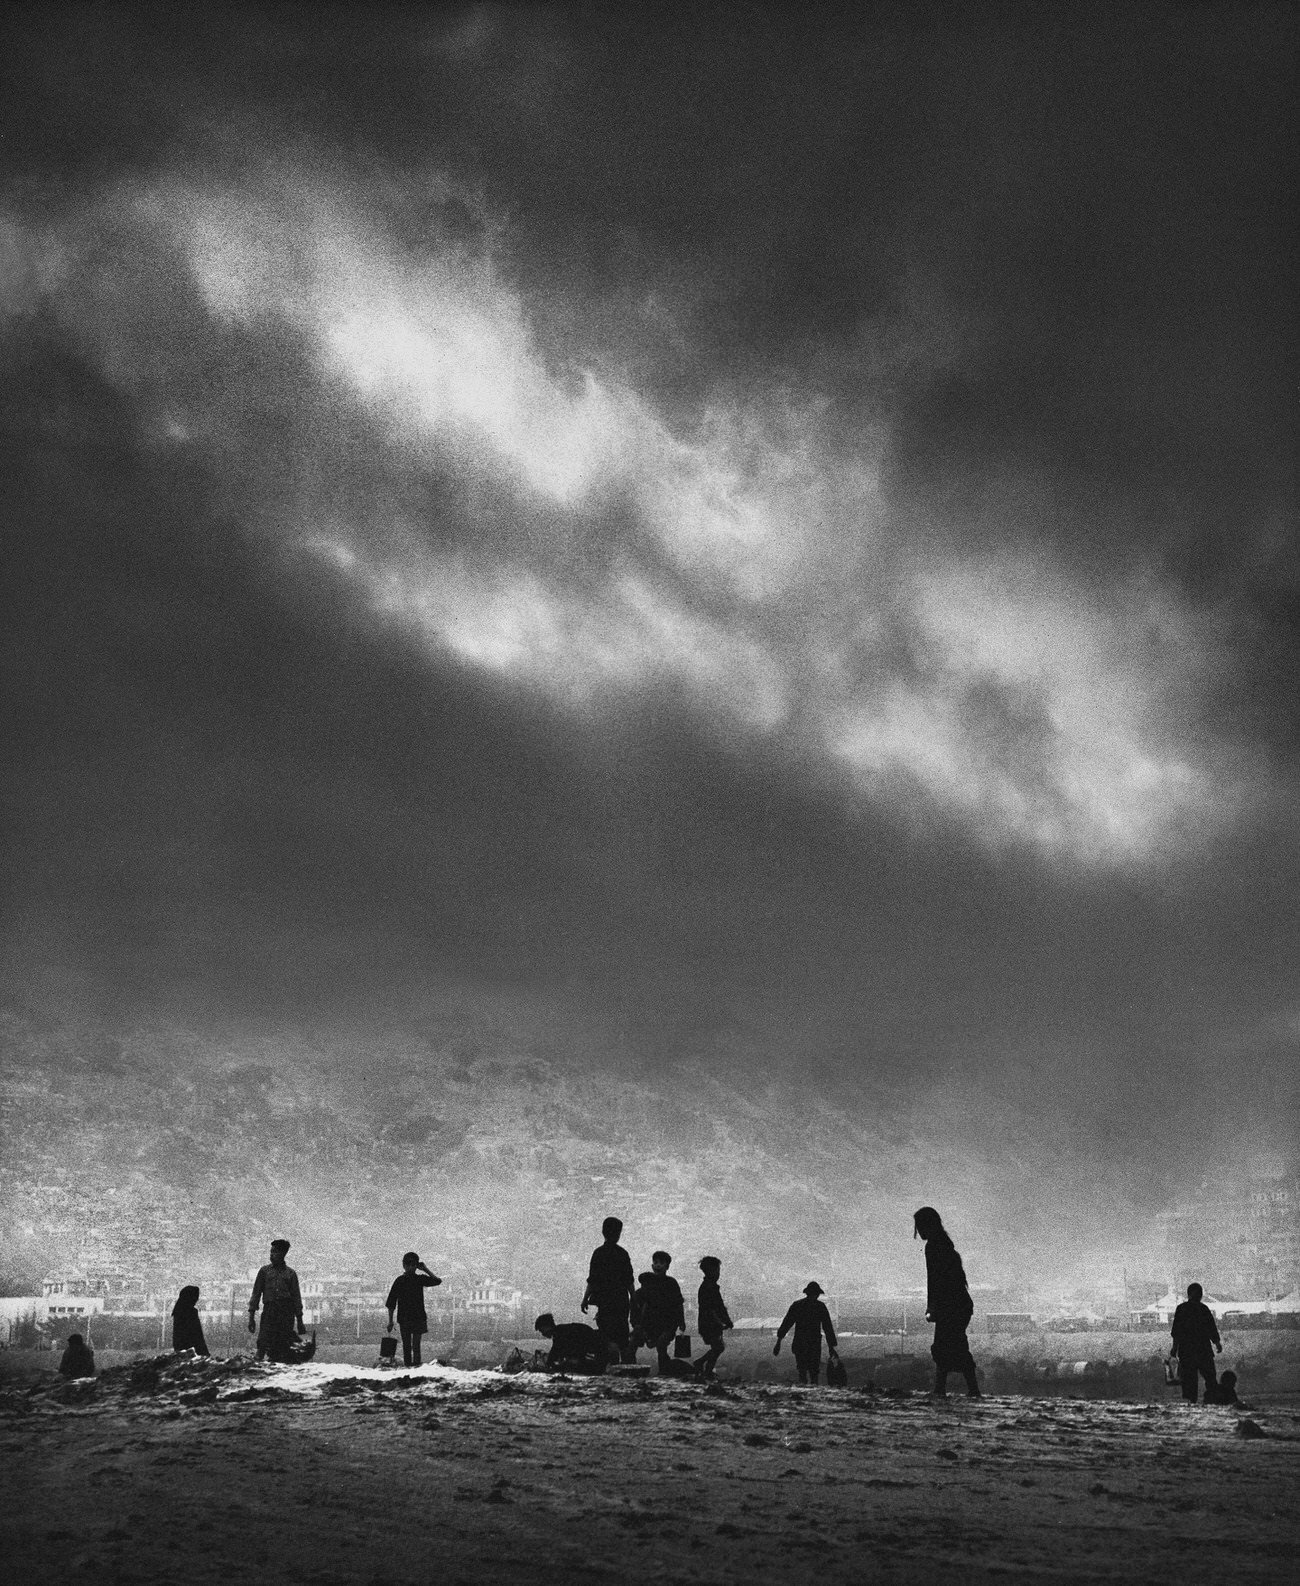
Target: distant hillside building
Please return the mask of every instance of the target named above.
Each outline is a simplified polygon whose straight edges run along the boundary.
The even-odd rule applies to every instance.
[[[76,1269],[48,1274],[43,1281],[41,1301],[43,1319],[57,1323],[78,1320],[104,1311],[109,1286],[107,1280]]]
[[[1158,1220],[1173,1288],[1178,1291],[1194,1280],[1242,1298],[1265,1300],[1279,1298],[1300,1285],[1300,1178],[1294,1171],[1268,1174],[1228,1170],[1205,1179],[1186,1203],[1161,1214]]]
[[[464,1309],[468,1314],[503,1320],[516,1316],[523,1307],[524,1296],[523,1292],[502,1282],[486,1281],[472,1286],[464,1302]]]

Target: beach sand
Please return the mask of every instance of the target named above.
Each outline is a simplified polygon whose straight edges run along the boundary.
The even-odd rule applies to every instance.
[[[1167,1403],[1008,1397],[933,1402],[921,1396],[766,1384],[552,1378],[431,1366],[413,1374],[336,1364],[262,1368],[245,1359],[122,1366],[87,1384],[12,1385],[0,1397],[5,1503],[0,1539],[14,1586],[60,1579],[147,1583],[241,1581],[400,1586],[428,1583],[713,1582],[979,1582],[984,1580],[1290,1582],[1300,1550],[1300,1406],[1281,1400],[1250,1412]]]

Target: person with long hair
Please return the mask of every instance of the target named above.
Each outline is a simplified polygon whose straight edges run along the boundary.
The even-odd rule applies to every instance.
[[[192,1349],[200,1356],[208,1356],[210,1352],[206,1344],[197,1305],[201,1290],[196,1286],[188,1285],[181,1289],[172,1311],[172,1348],[176,1352]]]
[[[967,1338],[967,1330],[974,1308],[961,1258],[936,1209],[924,1205],[914,1215],[914,1236],[924,1240],[927,1275],[926,1318],[936,1326],[931,1351],[936,1368],[935,1397],[946,1397],[948,1374],[953,1371],[961,1371],[970,1397],[980,1397],[975,1364]]]

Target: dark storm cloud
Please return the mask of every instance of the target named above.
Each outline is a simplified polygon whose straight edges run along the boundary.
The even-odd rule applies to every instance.
[[[1008,1066],[1073,1099],[1104,1078],[1103,1125],[1125,1114],[1114,1088],[1158,1039],[1155,1073],[1257,1052],[1243,1087],[1269,1096],[1293,1049],[1294,764],[1293,493],[1281,462],[1294,350],[1287,342],[1282,13],[1102,10],[1075,24],[930,11],[565,14],[552,8],[110,13],[29,13],[5,221],[11,418],[21,446],[15,562],[12,938],[16,951],[108,963],[119,980],[348,1003],[436,966],[601,988],[644,1048],[689,1052],[737,1007],[831,1069],[904,1069],[959,1088]]]
[[[412,247],[395,224],[413,184],[393,179],[376,195],[350,167],[261,157],[255,164],[132,180],[49,227],[16,229],[15,251],[26,266],[14,302],[50,300],[65,330],[133,405],[153,451],[189,449],[217,460],[237,519],[279,544],[322,559],[364,591],[378,619],[448,660],[519,683],[582,715],[668,687],[717,732],[766,746],[808,778],[891,803],[913,787],[993,840],[1022,841],[1088,864],[1144,857],[1172,834],[1212,831],[1242,789],[1236,769],[1187,732],[1203,681],[1224,663],[1218,622],[1145,570],[1090,590],[1058,554],[1003,534],[998,549],[909,524],[916,507],[887,487],[892,428],[882,416],[849,453],[825,421],[828,399],[814,384],[781,378],[715,397],[686,434],[675,433],[629,373],[602,375],[572,360],[557,369],[531,332],[527,297],[498,278],[497,256],[440,231]],[[452,178],[428,171],[418,186],[448,203],[458,195]]]

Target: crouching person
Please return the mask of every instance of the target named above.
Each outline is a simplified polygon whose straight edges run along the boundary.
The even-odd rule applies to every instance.
[[[557,1324],[552,1313],[544,1313],[535,1319],[535,1330],[551,1342],[551,1348],[545,1359],[546,1369],[571,1371],[580,1374],[604,1374],[608,1361],[609,1350],[607,1342],[596,1329],[581,1323]]]
[[[60,1374],[69,1379],[95,1376],[94,1354],[80,1333],[73,1333],[69,1338],[58,1368]]]

